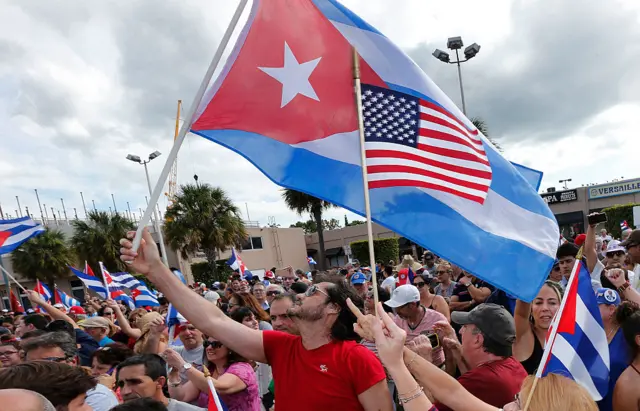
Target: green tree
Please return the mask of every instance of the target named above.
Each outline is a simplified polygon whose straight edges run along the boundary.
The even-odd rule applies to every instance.
[[[350,226],[354,226],[366,224],[366,221],[364,220],[353,220],[347,225]]]
[[[32,280],[40,280],[46,284],[52,289],[56,279],[66,277],[70,275],[70,271],[68,265],[75,264],[75,256],[73,252],[66,242],[64,234],[60,231],[47,229],[45,232],[25,242],[11,254],[13,267],[15,271]]]
[[[205,253],[213,277],[217,278],[216,260],[219,252],[223,252],[233,246],[239,247],[248,236],[244,223],[240,215],[240,209],[236,206],[222,189],[205,184],[194,185],[189,184],[181,186],[171,207],[165,213],[165,224],[164,231],[168,242],[174,250],[179,250],[185,259],[199,251]]]
[[[314,220],[308,220],[304,222],[300,221],[299,221],[294,224],[290,224],[290,228],[301,228],[304,230],[305,234],[309,234],[313,233],[317,231],[317,226]]]
[[[135,229],[134,224],[123,216],[119,214],[113,215],[103,211],[90,211],[87,216],[87,220],[75,220],[71,222],[74,229],[74,233],[71,240],[71,244],[77,255],[81,263],[87,261],[92,268],[94,273],[100,273],[98,262],[102,262],[108,270],[128,271],[127,267],[120,259],[120,246],[119,242],[126,232]]]
[[[500,153],[503,153],[504,151],[501,145],[493,138],[490,135],[488,126],[485,120],[479,117],[475,117],[470,120],[478,130],[493,144]]]
[[[324,211],[335,206],[331,203],[304,193],[290,189],[283,189],[283,198],[287,207],[301,216],[308,212],[316,224],[316,231],[318,234],[319,244],[318,269],[323,270],[325,267],[325,251],[324,246],[323,223],[322,215]]]

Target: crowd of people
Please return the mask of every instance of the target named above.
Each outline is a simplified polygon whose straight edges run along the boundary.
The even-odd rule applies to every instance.
[[[426,251],[419,262],[411,256],[365,268],[355,264],[325,272],[271,269],[262,279],[233,276],[225,283],[184,285],[162,262],[154,242],[146,231],[140,250],[132,250],[131,233],[121,241],[122,258],[135,272],[143,274],[160,290],[159,307],[131,309],[115,301],[88,297],[81,308],[52,305],[36,292],[28,291],[29,301],[42,312],[25,315],[3,312],[0,330],[0,410],[7,403],[13,411],[64,411],[191,411],[208,409],[211,381],[223,408],[230,411],[291,410],[524,410],[526,402],[530,411],[591,410],[636,411],[640,409],[640,301],[640,230],[624,231],[621,242],[590,226],[585,234],[559,246],[556,263],[533,302],[523,302]],[[581,247],[597,298],[611,354],[609,393],[596,404],[584,387],[563,375],[549,374],[533,382],[542,359],[547,333],[562,301],[567,282]],[[173,329],[166,326],[170,302],[184,319]]]

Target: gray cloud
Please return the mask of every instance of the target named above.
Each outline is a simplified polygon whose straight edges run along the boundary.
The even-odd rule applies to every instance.
[[[488,123],[494,136],[507,142],[527,140],[553,140],[562,138],[573,132],[594,116],[613,105],[630,101],[639,102],[638,93],[627,93],[625,98],[621,93],[621,88],[634,87],[638,92],[638,84],[619,85],[619,79],[636,71],[640,64],[640,50],[636,47],[626,47],[621,50],[620,45],[639,43],[638,16],[612,4],[605,6],[597,0],[582,1],[578,6],[573,0],[543,0],[539,1],[516,1],[512,10],[513,33],[500,44],[485,45],[476,59],[462,65],[469,116],[482,116]],[[435,47],[444,48],[439,44],[423,44],[409,53],[457,104],[460,100],[457,82],[457,73],[454,66],[448,67],[429,55]]]

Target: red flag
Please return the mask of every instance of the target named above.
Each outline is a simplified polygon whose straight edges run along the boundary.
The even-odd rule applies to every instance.
[[[86,260],[85,262],[85,268],[84,273],[91,276],[95,276],[91,268],[88,264]]]
[[[15,313],[25,313],[25,311],[20,301],[16,296],[13,291],[14,290],[10,290],[10,300],[11,310]]]
[[[207,411],[223,411],[219,398],[215,389],[211,378],[207,378],[207,380],[209,388],[209,397]]]
[[[57,288],[56,287],[54,292],[55,300],[55,304],[62,304],[64,305],[61,299]]]

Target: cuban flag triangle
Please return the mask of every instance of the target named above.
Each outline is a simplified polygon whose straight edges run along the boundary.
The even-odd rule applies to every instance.
[[[108,292],[108,298],[116,300],[123,295],[127,295],[121,290],[124,288],[120,283],[114,281],[109,272],[107,271],[102,262],[99,262],[100,269],[104,280],[105,286]],[[130,301],[133,303],[133,300]]]
[[[307,257],[308,264],[311,265],[315,265],[317,264],[315,260],[311,257]]]
[[[81,271],[73,267],[69,266],[69,267],[73,274],[79,278],[84,284],[87,288],[97,293],[101,298],[105,299],[107,294],[105,286],[103,282],[92,274],[88,274]]]
[[[113,281],[122,287],[130,290],[136,307],[158,306],[159,304],[157,299],[149,289],[144,282],[138,280],[129,273],[115,273],[110,275]]]
[[[396,232],[469,272],[526,301],[533,300],[552,267],[558,245],[559,231],[555,217],[545,202],[519,171],[500,154],[451,101],[407,55],[380,32],[335,0],[255,0],[247,21],[223,70],[206,94],[195,115],[190,131],[239,153],[277,184],[309,194],[362,215],[365,211],[357,111],[354,93],[352,46],[360,55],[366,157],[372,219]]]
[[[232,248],[232,253],[230,258],[227,262],[231,269],[237,270],[243,279],[247,277],[251,278],[253,275],[249,272],[237,253],[236,252],[235,248]]]
[[[37,223],[29,217],[22,217],[22,218],[7,220],[0,220],[0,255],[9,253],[31,238],[40,234],[45,231],[45,228],[41,225]]]
[[[581,260],[577,259],[570,278],[560,307],[554,319],[548,336],[544,353],[536,377],[539,378],[549,373],[555,373],[572,378],[586,389],[595,401],[599,401],[606,395],[608,390],[610,364],[609,349],[606,335],[588,271]]]
[[[45,301],[50,301],[53,295],[50,290],[46,285],[41,283],[39,279],[36,282],[36,286],[33,290],[40,294]]]
[[[625,220],[620,223],[621,231],[624,231],[629,229],[630,228],[626,220]]]
[[[75,298],[71,297],[56,287],[55,290],[57,295],[56,298],[56,303],[60,303],[64,305],[67,309],[73,306],[81,306],[81,303],[77,300]]]

